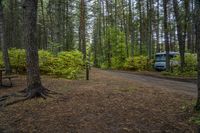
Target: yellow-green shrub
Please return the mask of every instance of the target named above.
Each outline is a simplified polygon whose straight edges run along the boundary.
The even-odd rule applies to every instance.
[[[39,52],[39,61],[40,71],[43,73],[49,73],[51,70],[51,68],[54,62],[53,63],[54,55],[53,54],[47,51],[41,50]]]
[[[2,52],[0,50],[0,67],[4,67],[3,61]]]
[[[132,70],[139,71],[148,70],[150,69],[152,65],[152,61],[150,61],[152,60],[148,61],[148,57],[146,56],[136,56],[134,57],[130,57],[126,59],[124,66],[124,68],[128,70]]]
[[[9,56],[11,65],[12,68],[17,70],[19,72],[24,72],[26,69],[26,57],[25,50],[23,49],[17,49],[13,48],[8,51],[9,52]]]
[[[83,58],[82,54],[78,51],[73,51],[69,52],[62,52],[57,55],[57,57],[54,57],[52,61],[53,63],[50,68],[52,73],[54,74],[63,76],[67,78],[73,79],[77,77],[77,73],[81,72],[84,69]]]
[[[83,63],[83,57],[81,53],[82,52],[77,51],[63,52],[58,53],[58,55],[54,55],[50,52],[42,50],[40,50],[39,53],[39,61],[40,71],[44,74],[50,74],[60,76],[67,78],[73,79],[77,77],[77,74],[81,72],[84,68]],[[26,70],[26,57],[25,50],[21,49],[10,49],[9,52],[10,61],[12,69],[16,69],[19,72],[25,72]],[[2,54],[2,52],[0,52],[0,66],[3,67]]]
[[[112,69],[123,69],[124,62],[125,58],[124,59],[117,57],[112,57],[111,59]]]
[[[197,69],[197,54],[186,53],[185,56],[185,66],[184,71],[186,72],[190,72],[198,70]],[[174,60],[180,62],[180,56],[177,56],[177,57],[172,60]],[[179,71],[180,64],[177,68],[177,71]]]

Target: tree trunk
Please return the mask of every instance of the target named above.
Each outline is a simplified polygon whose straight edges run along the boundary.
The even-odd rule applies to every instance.
[[[156,41],[157,45],[156,48],[156,52],[160,52],[161,51],[160,46],[160,42],[159,44],[160,35],[159,37],[160,33],[160,26],[159,28],[160,24],[160,13],[159,8],[160,4],[159,0],[157,0],[157,26],[156,35],[157,43]]]
[[[165,43],[166,57],[166,71],[169,71],[170,67],[169,52],[169,36],[168,32],[169,34],[168,29],[168,19],[167,10],[167,6],[168,0],[163,0],[164,15],[164,30],[165,36],[164,34],[165,38]]]
[[[81,46],[82,50],[81,48],[83,54],[84,60],[85,62],[86,60],[86,47],[85,34],[86,30],[85,32],[85,25],[86,27],[85,22],[85,13],[86,15],[85,6],[85,1],[83,0],[81,0],[80,5],[80,40],[79,41],[81,42],[79,42]]]
[[[199,16],[200,12],[200,1],[198,0],[196,0],[195,5],[196,7],[195,12],[196,16],[195,14],[196,21],[195,19],[196,37],[197,52],[198,58],[198,82],[197,80],[198,84],[197,82],[198,90],[198,95],[197,99],[196,108],[198,110],[200,110],[200,14]]]
[[[43,46],[42,44],[43,47],[42,48],[46,50],[48,46],[47,47],[48,41],[47,32],[46,28],[46,24],[44,10],[44,5],[43,0],[40,0],[41,8],[42,12],[42,16],[43,30],[43,39],[42,37],[43,41]]]
[[[186,28],[182,26],[182,17],[180,16],[178,4],[177,0],[173,0],[173,2],[174,12],[177,24],[178,41],[179,43],[179,49],[181,61],[181,66],[180,71],[182,72],[184,71],[185,57],[184,58],[185,54],[185,32],[184,34],[183,29]]]
[[[142,9],[141,0],[138,1],[139,11],[139,17],[140,15],[139,19],[140,17],[139,21],[140,19],[140,24],[139,28],[140,32],[140,37],[139,50],[140,55],[142,55],[142,52],[143,48],[142,50],[143,40],[143,28],[142,30],[143,26],[143,20],[142,22],[143,18],[142,15],[142,11],[141,7]]]
[[[45,91],[44,87],[42,85],[40,77],[39,66],[38,49],[36,35],[36,31],[37,25],[36,27],[37,17],[37,5],[38,1],[36,0],[25,0],[23,4],[24,14],[24,26],[23,24],[24,29],[24,33],[27,33],[25,34],[24,35],[24,43],[26,47],[26,54],[27,72],[27,97],[30,98],[36,97],[38,96],[42,96],[42,97],[46,94]]]
[[[112,56],[112,52],[111,39],[110,41],[111,37],[110,38],[111,33],[109,32],[111,32],[110,29],[106,30],[106,32],[108,32],[107,35],[108,33],[107,46],[108,49],[107,54],[108,68],[111,68],[112,63],[111,60]],[[109,2],[110,1],[106,0],[106,5],[105,3],[106,7],[106,10],[109,17],[106,18],[106,28],[108,28],[108,26],[111,26],[111,16],[112,16],[109,9],[110,4],[109,6]]]
[[[4,41],[4,36],[5,38],[4,33],[5,29],[4,31],[5,27],[4,26],[4,20],[3,9],[2,0],[0,0],[0,34],[1,44],[3,55],[3,61],[5,66],[6,72],[7,74],[11,73],[10,60],[9,62],[8,48]]]
[[[152,8],[153,2],[154,1],[150,0],[148,1],[147,2],[147,42],[148,54],[148,58],[151,59],[152,59],[152,21],[153,13],[152,15],[153,8],[152,10],[153,6]]]
[[[128,40],[128,32],[127,28],[128,30],[127,25],[127,20],[125,14],[125,8],[123,0],[122,3],[121,3],[123,8],[122,9],[123,23],[124,31],[125,35],[125,39],[126,53],[126,57],[129,57],[129,53]]]
[[[134,57],[134,49],[135,35],[135,30],[133,20],[132,21],[134,14],[133,16],[134,12],[134,2],[133,5],[133,12],[132,9],[132,4],[131,0],[129,0],[129,31],[131,35],[131,57]]]

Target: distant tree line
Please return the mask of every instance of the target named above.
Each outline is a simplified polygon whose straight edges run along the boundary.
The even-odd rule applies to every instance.
[[[155,53],[158,52],[166,51],[168,56],[169,51],[179,51],[181,58],[181,71],[183,71],[185,59],[184,58],[185,52],[197,53],[195,26],[195,14],[194,16],[195,5],[196,5],[194,0],[129,0],[97,0],[92,4],[94,4],[94,8],[93,12],[95,17],[94,19],[93,34],[93,44],[94,62],[95,66],[99,66],[103,63],[106,63],[109,68],[112,65],[111,60],[117,56],[115,52],[118,51],[118,55],[124,58],[132,57],[140,55],[145,55],[150,59],[154,58]],[[167,55],[167,67],[169,70],[169,60]],[[123,36],[120,41],[119,38]]]

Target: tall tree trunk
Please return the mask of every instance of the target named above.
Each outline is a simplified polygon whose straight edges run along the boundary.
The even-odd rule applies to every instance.
[[[125,14],[125,10],[124,1],[122,1],[122,8],[123,6],[122,10],[123,20],[123,24],[125,36],[125,40],[126,52],[126,57],[129,57],[129,53],[128,40],[128,32],[127,28],[128,30],[127,26],[128,28],[127,24],[127,20]]]
[[[160,11],[159,10],[160,2],[159,1],[161,0],[157,0],[157,26],[156,35],[157,43],[156,41],[157,45],[156,48],[156,52],[160,52],[161,50],[159,41],[160,37]]]
[[[181,66],[180,71],[182,72],[184,71],[185,57],[185,33],[183,29],[186,28],[182,26],[182,17],[180,15],[178,4],[177,0],[173,0],[174,13],[175,15],[177,26],[178,39],[179,45],[179,49],[181,61]]]
[[[10,60],[9,61],[8,48],[6,44],[5,45],[4,37],[5,37],[4,33],[5,29],[4,31],[5,28],[4,25],[4,20],[3,9],[2,0],[0,0],[0,34],[1,44],[3,55],[3,61],[5,66],[6,72],[7,74],[11,73]]]
[[[142,55],[142,51],[143,39],[143,28],[142,30],[143,26],[143,23],[142,18],[143,20],[142,13],[142,8],[141,1],[143,0],[138,0],[139,8],[140,24],[139,28],[140,32],[140,37],[139,50],[140,55]]]
[[[42,37],[43,41],[43,49],[45,49],[46,51],[47,47],[48,40],[47,35],[46,24],[44,10],[44,4],[43,0],[40,0],[41,7],[42,13],[42,18],[43,28],[42,26],[43,30],[43,39]]]
[[[194,10],[195,7],[195,3],[194,5],[195,1],[196,0],[191,0],[192,16],[191,14],[192,18],[190,19],[192,20],[191,31],[191,37],[192,35],[191,39],[192,47],[191,48],[193,53],[197,52],[196,47],[196,40],[195,27],[195,16],[194,12],[195,8]]]
[[[38,1],[36,0],[24,0],[23,6],[24,12],[24,26],[23,24],[24,30],[24,43],[26,47],[26,54],[27,72],[27,96],[28,98],[32,98],[38,96],[43,96],[46,94],[41,82],[39,68],[38,48],[37,43],[36,35],[36,31],[37,25],[36,27],[37,17],[37,9]]]
[[[111,60],[112,56],[112,52],[111,39],[110,41],[111,37],[110,38],[111,34],[110,32],[111,32],[109,28],[108,30],[105,31],[108,32],[107,35],[108,33],[107,46],[108,49],[107,54],[108,68],[111,68],[112,63]],[[111,20],[112,22],[111,18],[112,20],[111,15],[109,8],[109,2],[110,1],[106,0],[106,9],[108,16],[106,19],[106,27],[107,29],[110,25],[111,26],[112,23]]]
[[[86,47],[86,5],[85,0],[81,0],[80,3],[80,43],[82,47],[83,59],[85,63],[86,73],[86,80],[89,80],[89,71],[87,58]]]
[[[99,52],[101,55],[102,57],[104,55],[102,47],[103,43],[102,38],[102,28],[105,28],[103,27],[102,26],[102,18],[101,17],[102,13],[101,9],[102,11],[101,6],[101,0],[98,0],[98,13],[99,11],[98,16],[98,22],[97,20],[98,26],[98,37],[99,51],[101,52]]]
[[[196,7],[195,11],[195,15],[196,13],[195,18],[197,20],[195,20],[196,36],[197,53],[198,57],[198,82],[197,80],[198,84],[197,82],[198,90],[198,95],[197,99],[196,108],[198,110],[200,110],[200,14],[199,16],[200,12],[200,1],[198,0],[194,0],[196,1],[195,4],[195,9]]]
[[[15,21],[14,6],[14,0],[10,0],[9,3],[9,8],[10,12],[9,13],[10,16],[9,21],[10,19],[8,26],[10,27],[10,31],[9,32],[10,38],[9,43],[10,47],[14,47],[14,42],[15,44],[14,40],[15,42],[14,38],[15,40],[14,36],[14,32],[13,32],[15,28],[14,25],[13,21],[14,23]]]
[[[169,71],[170,67],[169,52],[169,36],[168,32],[169,34],[168,27],[168,19],[167,8],[168,0],[163,0],[164,15],[164,30],[165,36],[164,34],[165,38],[165,43],[166,57],[166,70]]]
[[[81,0],[80,5],[80,41],[79,39],[80,43],[80,44],[82,48],[82,52],[84,57],[83,56],[85,62],[86,60],[86,45],[85,36],[86,32],[85,34],[86,30],[85,32],[85,25],[86,27],[85,22],[85,17],[86,13],[85,8],[85,0]]]
[[[134,3],[133,2],[133,6],[131,0],[129,0],[129,31],[131,35],[130,38],[131,36],[131,57],[135,56],[134,55],[134,50],[135,36],[135,30],[133,22],[134,7]],[[132,5],[133,7],[133,12],[132,9]]]
[[[153,1],[152,0],[148,0],[150,1],[147,1],[147,22],[148,20],[147,25],[147,42],[148,54],[148,58],[151,59],[152,57],[152,16],[153,18],[152,12],[153,8],[152,10],[153,6],[152,8]]]

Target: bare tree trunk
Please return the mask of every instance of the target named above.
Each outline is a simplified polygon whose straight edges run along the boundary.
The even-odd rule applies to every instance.
[[[89,80],[89,71],[87,58],[86,47],[86,5],[85,0],[81,0],[80,3],[80,41],[79,39],[80,43],[81,47],[82,47],[83,59],[85,63],[86,73],[86,80]]]
[[[86,35],[85,31],[86,33],[85,28],[85,12],[86,14],[85,9],[85,1],[83,0],[81,0],[80,5],[80,32],[79,30],[80,34],[79,32],[80,36],[80,40],[79,41],[81,42],[79,42],[81,46],[82,50],[81,48],[84,57],[84,61],[86,61],[86,48],[85,33]]]
[[[140,55],[142,55],[142,52],[143,48],[142,50],[143,40],[143,30],[142,32],[143,28],[142,30],[143,26],[143,23],[142,18],[143,20],[142,15],[142,8],[141,1],[143,0],[139,0],[138,2],[139,6],[139,10],[140,22],[140,28],[139,26],[140,34],[140,38],[139,49],[140,53],[139,51]]]
[[[152,4],[153,6],[153,2],[154,1],[150,0],[148,1],[147,2],[147,17],[148,15],[147,19],[148,23],[147,21],[147,42],[148,56],[149,59],[152,59],[152,20],[153,14],[152,13],[153,9]]]
[[[168,19],[167,8],[168,0],[163,0],[164,15],[164,30],[165,36],[164,34],[165,38],[165,43],[166,57],[166,70],[169,71],[170,67],[169,52],[169,36],[168,32],[169,34],[168,27]]]
[[[44,10],[44,5],[43,0],[40,0],[42,13],[42,17],[43,29],[43,48],[46,50],[47,49],[48,39],[47,35],[46,24]]]
[[[124,3],[122,0],[122,5],[123,9],[122,10],[123,20],[123,24],[125,36],[125,40],[126,52],[126,57],[129,57],[129,53],[128,40],[128,32],[127,28],[128,30],[127,25],[127,20],[125,14],[125,8]]]
[[[198,84],[197,82],[198,90],[198,95],[197,99],[196,108],[198,110],[200,110],[200,14],[199,16],[200,12],[200,1],[198,0],[196,0],[195,5],[196,7],[195,12],[196,16],[195,14],[196,21],[195,19],[196,37],[197,52],[198,58]]]
[[[156,52],[160,52],[161,51],[160,46],[159,40],[160,36],[159,38],[160,32],[160,28],[159,30],[160,26],[159,28],[160,24],[160,13],[159,8],[160,4],[159,0],[157,0],[157,26],[156,35],[157,43],[156,41],[157,45],[156,48]]]
[[[5,38],[4,33],[4,27],[5,29],[4,24],[4,18],[3,11],[2,0],[0,0],[0,34],[1,44],[3,55],[3,61],[5,66],[6,72],[7,74],[11,73],[10,60],[9,62],[8,48],[4,41],[4,36]]]
[[[111,42],[110,38],[111,40],[110,35],[110,30],[109,29],[105,31],[108,32],[108,38],[107,42],[108,50],[107,54],[108,68],[111,68],[112,62],[111,63],[112,53],[112,49]],[[110,1],[106,0],[106,5],[105,3],[106,7],[106,10],[109,17],[106,18],[106,28],[107,28],[109,24],[110,27],[111,23],[111,14],[109,8],[109,2]]]
[[[129,0],[129,31],[131,35],[131,57],[134,57],[134,50],[135,36],[135,31],[134,24],[132,18],[133,20],[134,8],[133,9],[133,12],[132,10],[132,4],[131,0]],[[133,2],[133,6],[134,7],[134,3]]]
[[[24,30],[24,43],[26,47],[26,54],[27,72],[27,97],[30,98],[36,97],[38,96],[42,96],[42,97],[46,94],[45,91],[44,87],[42,85],[40,77],[39,66],[38,49],[36,35],[36,31],[37,25],[36,27],[37,17],[37,6],[38,0],[25,0],[23,4],[24,14],[24,26],[23,24]]]
[[[186,28],[182,26],[182,17],[180,16],[178,4],[177,0],[173,0],[173,2],[174,12],[177,24],[178,41],[179,43],[179,49],[181,61],[181,69],[180,69],[182,73],[184,71],[185,59],[185,32],[183,32],[184,30],[182,29]]]

